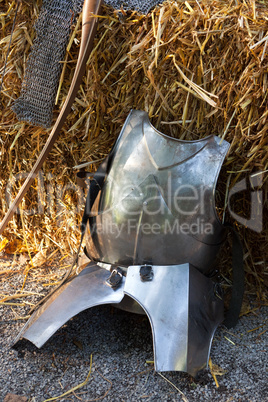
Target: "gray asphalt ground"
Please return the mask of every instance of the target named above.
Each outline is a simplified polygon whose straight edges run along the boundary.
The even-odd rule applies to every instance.
[[[66,324],[39,350],[28,341],[22,341],[18,350],[11,349],[10,345],[25,321],[15,319],[16,314],[23,314],[27,309],[21,308],[14,313],[14,306],[0,306],[0,401],[2,402],[9,393],[27,397],[28,402],[41,402],[60,395],[85,381],[91,368],[89,379],[84,386],[57,400],[64,401],[222,401],[260,402],[268,401],[267,366],[268,335],[267,326],[267,306],[260,306],[252,299],[251,306],[252,312],[242,317],[234,329],[228,330],[222,326],[216,332],[212,346],[211,361],[219,367],[213,370],[217,373],[218,388],[209,369],[204,369],[196,379],[184,373],[174,372],[156,373],[151,362],[154,358],[150,325],[146,317],[132,314],[107,306],[96,307],[81,313]],[[0,293],[14,292],[16,284],[11,281],[7,281]],[[40,285],[30,281],[25,290],[35,289],[40,292]],[[91,355],[93,363],[90,365]]]

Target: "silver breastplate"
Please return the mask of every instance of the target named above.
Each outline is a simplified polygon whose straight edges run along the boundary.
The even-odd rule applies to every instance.
[[[17,337],[15,344],[22,336],[40,347],[67,321],[82,310],[103,304],[111,304],[119,308],[136,313],[145,313],[148,317],[152,328],[155,366],[156,371],[185,371],[194,375],[207,364],[213,335],[218,325],[223,319],[223,302],[219,286],[206,276],[225,234],[225,229],[218,219],[214,203],[214,194],[217,177],[229,145],[213,135],[198,141],[182,141],[169,138],[152,127],[145,112],[131,111],[108,161],[109,168],[104,183],[95,179],[101,189],[92,209],[87,229],[87,253],[99,263],[91,262],[78,275],[62,285],[30,319]],[[110,264],[105,267],[100,262]]]
[[[150,123],[147,113],[140,111],[131,111],[126,121],[113,150],[111,166],[99,198],[94,206],[87,230],[87,252],[93,260],[110,264],[126,266],[140,264],[168,265],[190,263],[205,274],[210,268],[225,236],[225,229],[218,218],[214,202],[215,187],[220,169],[229,147],[228,143],[215,136],[211,136],[195,141],[183,141],[166,136],[155,129]]]

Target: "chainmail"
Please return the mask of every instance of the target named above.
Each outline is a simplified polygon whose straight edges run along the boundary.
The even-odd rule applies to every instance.
[[[36,36],[27,63],[20,96],[12,106],[12,110],[16,113],[19,120],[27,121],[35,125],[47,128],[51,126],[52,122],[53,109],[59,80],[62,68],[60,61],[64,59],[70,33],[71,23],[72,19],[82,10],[83,0],[43,0],[38,20],[35,26],[36,32]]]
[[[136,10],[144,14],[146,14],[155,6],[160,3],[162,2],[158,0],[146,0],[148,1],[140,0],[127,0],[123,1],[117,0],[105,0],[105,3],[112,6],[115,9],[120,9],[121,7],[126,10]]]
[[[45,128],[49,128],[52,124],[53,109],[57,92],[58,84],[62,69],[63,64],[59,62],[64,59],[70,34],[71,24],[77,16],[82,10],[84,0],[43,0],[42,5],[38,19],[35,25],[36,35],[31,51],[30,55],[27,61],[25,75],[23,79],[20,97],[13,104],[12,109],[17,115],[18,119]],[[115,0],[106,0],[105,3],[118,10],[122,7],[126,10],[133,9],[145,14],[149,12],[151,8],[160,2],[156,0],[129,0],[125,1]]]

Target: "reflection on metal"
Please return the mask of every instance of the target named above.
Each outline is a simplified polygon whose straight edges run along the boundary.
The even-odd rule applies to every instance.
[[[141,281],[139,274],[140,266],[129,266],[124,289],[124,293],[136,300],[144,309],[150,321],[152,329],[154,346],[155,366],[156,371],[185,371],[195,376],[199,370],[207,365],[212,338],[217,327],[223,319],[223,302],[214,295],[214,283],[188,264],[174,266],[153,266],[154,277],[152,281],[148,282]]]
[[[168,137],[155,129],[150,123],[147,113],[139,111],[132,111],[126,121],[119,137],[110,155],[107,175],[91,211],[87,230],[86,255],[96,262],[92,262],[75,278],[57,290],[47,302],[33,315],[15,341],[23,337],[40,347],[69,319],[85,309],[102,304],[110,304],[127,311],[148,315],[152,329],[156,371],[179,370],[194,375],[207,364],[214,331],[223,319],[223,302],[220,289],[207,276],[213,274],[215,257],[227,231],[217,217],[214,202],[215,186],[222,163],[229,147],[228,143],[212,135],[197,141],[182,141]]]
[[[215,295],[213,282],[188,264],[173,266],[152,266],[153,278],[148,281],[142,280],[140,273],[141,265],[128,267],[126,277],[122,275],[121,282],[114,289],[106,283],[110,275],[109,271],[91,262],[78,276],[63,286],[32,316],[16,339],[14,343],[23,337],[40,347],[66,322],[72,317],[85,309],[102,304],[111,304],[125,310],[137,313],[146,313],[150,322],[153,336],[155,367],[156,371],[184,371],[194,375],[207,364],[214,331],[223,318],[223,302]]]
[[[125,279],[123,276],[121,285],[115,291],[105,283],[110,274],[107,270],[100,268],[92,262],[76,277],[68,283],[59,288],[51,297],[48,301],[37,310],[29,320],[16,339],[15,344],[21,336],[29,340],[38,347],[40,347],[66,322],[75,315],[84,310],[94,306],[104,304],[119,303],[123,297],[123,286]]]
[[[155,129],[150,123],[147,113],[140,111],[131,111],[112,152],[110,167],[99,198],[93,208],[87,230],[86,252],[93,260],[117,266],[142,265],[146,264],[167,265],[190,263],[206,275],[213,264],[227,230],[219,221],[214,203],[214,195],[216,183],[221,166],[229,147],[227,142],[213,135],[196,141],[183,141],[166,136]]]

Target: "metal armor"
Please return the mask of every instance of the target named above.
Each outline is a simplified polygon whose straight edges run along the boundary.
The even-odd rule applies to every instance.
[[[224,238],[226,230],[220,222],[215,209],[214,194],[217,178],[229,144],[214,136],[195,141],[183,141],[165,136],[152,126],[146,113],[132,110],[115,145],[110,169],[103,187],[98,205],[89,220],[88,233],[87,252],[91,259],[114,265],[126,266],[146,263],[151,264],[166,265],[190,263],[203,273],[207,273],[214,261],[220,245]]]
[[[109,166],[105,180],[88,218],[86,237],[86,253],[91,260],[87,267],[74,279],[60,287],[50,299],[34,314],[18,336],[15,342],[22,336],[40,347],[69,319],[84,309],[101,304],[111,304],[128,311],[147,314],[152,328],[156,371],[179,370],[194,375],[207,364],[213,335],[218,325],[223,319],[223,303],[219,286],[210,279],[216,255],[225,237],[225,229],[218,217],[214,202],[215,187],[220,169],[229,147],[228,143],[213,135],[194,141],[184,141],[168,137],[151,126],[147,113],[140,111],[131,111],[109,158]]]

